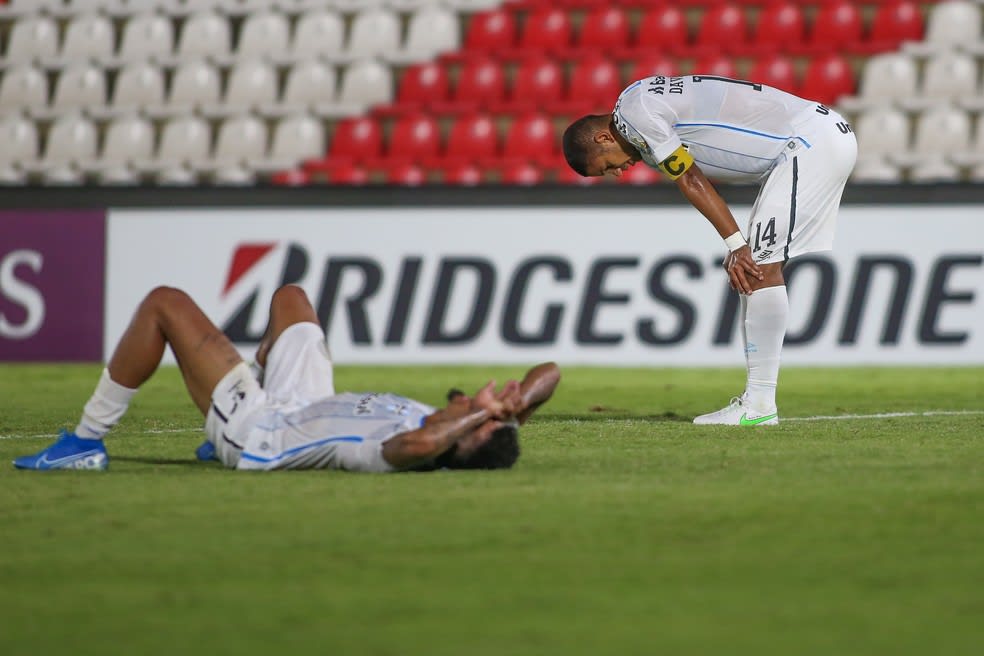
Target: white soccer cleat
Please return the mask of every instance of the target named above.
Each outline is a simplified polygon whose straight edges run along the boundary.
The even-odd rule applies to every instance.
[[[774,409],[771,413],[764,413],[756,412],[746,405],[744,397],[734,397],[728,406],[718,411],[694,417],[693,423],[697,425],[724,425],[747,426],[779,425],[778,411]]]

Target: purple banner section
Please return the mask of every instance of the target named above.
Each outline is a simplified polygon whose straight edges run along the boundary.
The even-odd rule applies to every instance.
[[[103,336],[106,214],[104,210],[56,211],[0,210],[0,361],[101,361]]]

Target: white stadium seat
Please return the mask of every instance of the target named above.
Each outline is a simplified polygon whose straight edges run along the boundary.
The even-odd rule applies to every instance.
[[[50,12],[56,9],[62,5],[62,0],[7,0],[6,5],[0,5],[0,18],[8,18],[35,15],[42,11]]]
[[[143,14],[134,16],[127,21],[123,30],[122,38],[118,54],[118,59],[125,63],[138,59],[165,59],[170,56],[174,48],[174,29],[172,21],[162,15],[154,14]]]
[[[37,129],[33,121],[20,116],[11,116],[0,117],[0,141],[5,145],[0,150],[0,184],[22,184],[26,181],[27,177],[24,167],[36,161],[39,154],[39,142]]]
[[[186,59],[192,57],[205,57],[224,58],[230,53],[231,41],[231,30],[228,20],[223,16],[213,13],[198,13],[188,17],[181,31],[175,55],[180,59]]]
[[[887,107],[879,107],[865,112],[853,123],[858,140],[858,161],[852,176],[853,180],[861,182],[899,182],[902,177],[899,167],[889,160],[889,156],[908,151],[910,126],[906,114],[899,109]]]
[[[345,54],[351,59],[381,55],[397,52],[400,48],[401,30],[400,20],[396,14],[385,9],[380,8],[363,11],[356,15],[351,22],[348,41]]]
[[[917,119],[914,136],[909,153],[889,157],[897,164],[910,169],[908,179],[915,182],[950,181],[959,178],[958,168],[946,160],[950,153],[963,147],[970,142],[971,134],[970,118],[964,110],[945,105],[931,108],[922,113]]]
[[[113,53],[115,37],[113,25],[109,18],[95,13],[74,18],[67,25],[60,55],[61,61],[68,65],[81,59],[108,59]]]
[[[977,119],[975,128],[973,141],[969,143],[965,146],[957,149],[950,153],[949,159],[956,165],[962,167],[979,167],[984,166],[984,114],[980,114]]]
[[[322,122],[310,116],[302,114],[288,117],[279,121],[275,128],[269,154],[262,162],[252,162],[253,169],[263,173],[269,173],[293,167],[305,160],[320,157],[325,153],[325,134]]]
[[[899,53],[890,53],[872,56],[865,64],[860,82],[860,93],[857,97],[842,98],[837,106],[851,112],[910,98],[916,95],[918,73],[916,63],[912,57]]]
[[[102,69],[94,65],[85,63],[72,65],[62,69],[55,84],[53,97],[49,109],[43,109],[36,113],[40,116],[50,115],[54,113],[62,113],[68,110],[84,110],[88,109],[99,110],[106,104],[107,92],[105,75]]]
[[[47,104],[49,91],[47,77],[40,69],[26,65],[22,65],[3,71],[0,86],[0,113],[7,113],[14,111],[43,109]]]
[[[59,8],[61,13],[65,15],[78,15],[99,12],[107,12],[118,11],[122,6],[120,0],[65,0],[65,5]]]
[[[86,167],[87,171],[98,174],[100,184],[137,184],[140,180],[140,175],[135,166],[136,162],[148,160],[152,156],[154,147],[154,128],[150,122],[135,115],[115,119],[106,129],[103,147],[99,161]]]
[[[408,26],[407,37],[402,49],[398,52],[388,54],[387,58],[394,62],[405,63],[429,60],[442,53],[455,50],[460,47],[460,28],[457,14],[443,7],[431,6],[420,9],[411,15]]]
[[[215,67],[203,61],[193,60],[183,64],[173,72],[168,104],[171,108],[180,111],[186,111],[194,107],[218,104],[221,85],[219,73]]]
[[[328,4],[334,8],[345,13],[350,14],[362,11],[384,7],[386,4],[385,0],[329,0]],[[301,3],[305,0],[299,0]]]
[[[345,70],[336,102],[319,103],[316,108],[316,113],[326,117],[339,117],[363,112],[372,106],[391,102],[393,95],[392,68],[372,58],[352,63]]]
[[[163,105],[165,101],[165,85],[163,72],[156,66],[148,62],[137,61],[123,68],[117,75],[110,110],[114,115],[123,112],[128,112],[149,107],[158,107]]]
[[[274,11],[267,11],[248,16],[241,27],[236,51],[237,57],[276,56],[282,56],[288,51],[289,35],[289,24],[285,15]]]
[[[250,60],[238,63],[228,74],[228,83],[222,104],[203,108],[204,113],[214,116],[219,116],[240,113],[244,110],[250,110],[260,106],[272,104],[276,100],[277,92],[277,79],[276,72],[271,65],[260,60]]]
[[[335,68],[316,59],[312,59],[296,64],[288,72],[281,102],[276,106],[261,108],[264,114],[273,114],[290,113],[309,110],[319,103],[327,103],[335,100],[337,79]]]
[[[216,145],[212,158],[212,162],[207,168],[260,161],[264,158],[267,146],[267,130],[264,122],[252,115],[244,115],[228,119],[222,123],[219,129]]]
[[[44,182],[52,184],[78,184],[83,181],[82,166],[91,162],[96,157],[97,141],[97,133],[95,125],[90,121],[76,114],[70,114],[59,117],[48,130],[45,152],[42,160],[32,169],[43,174]]]
[[[280,6],[282,0],[221,0],[219,7],[223,13],[232,16],[246,16],[266,11]]]
[[[924,63],[922,80],[918,92],[909,98],[901,98],[896,101],[900,106],[910,111],[920,111],[938,104],[962,100],[972,101],[979,97],[978,86],[977,64],[975,58],[968,54],[956,51],[944,51],[933,55]]]
[[[163,126],[159,145],[156,155],[148,161],[138,161],[137,165],[139,169],[153,172],[177,168],[182,168],[207,159],[211,145],[211,130],[208,123],[202,118],[190,115],[177,117],[170,120]]]
[[[177,15],[186,15],[203,12],[211,11],[219,7],[223,4],[224,0],[167,0],[163,7],[168,14]],[[128,0],[132,2],[135,0]]]
[[[58,53],[58,28],[56,22],[50,17],[40,14],[25,17],[15,22],[9,34],[7,48],[5,55],[5,62],[12,63],[28,63],[36,61],[53,59]]]
[[[321,10],[308,12],[298,17],[290,50],[292,56],[298,60],[318,56],[338,56],[343,52],[345,44],[344,40],[345,30],[344,23],[340,15],[334,12]]]
[[[906,44],[906,51],[918,54],[928,54],[957,47],[972,47],[981,45],[981,9],[973,2],[966,0],[948,0],[933,5],[927,21],[926,29],[922,42]]]

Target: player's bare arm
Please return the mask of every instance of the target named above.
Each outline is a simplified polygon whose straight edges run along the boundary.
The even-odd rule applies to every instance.
[[[737,223],[727,204],[696,164],[693,164],[675,180],[678,187],[685,198],[709,220],[723,240],[736,233],[740,233]],[[762,270],[753,260],[750,248],[746,244],[731,252],[725,262],[731,286],[742,294],[749,294],[756,288],[752,280],[761,281],[764,277]]]
[[[527,373],[520,385],[519,393],[520,397],[520,409],[515,417],[521,425],[544,403],[550,399],[560,382],[561,377],[559,368],[554,362],[548,362],[536,366]]]

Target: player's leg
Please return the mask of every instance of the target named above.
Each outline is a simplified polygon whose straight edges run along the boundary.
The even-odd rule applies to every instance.
[[[171,344],[192,400],[204,415],[208,410],[212,391],[223,377],[240,363],[241,359],[230,342],[183,291],[161,286],[149,293],[139,306],[116,348],[93,393],[83,410],[81,419],[74,433],[65,433],[55,444],[39,453],[15,460],[15,466],[28,469],[75,468],[104,469],[109,462],[101,439],[124,415],[137,388],[147,380],[158,367],[166,345]]]

